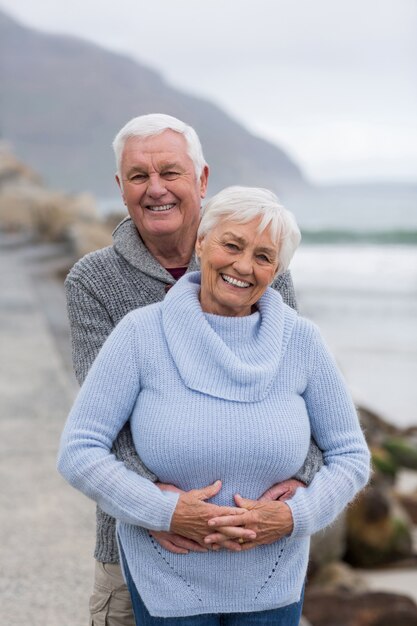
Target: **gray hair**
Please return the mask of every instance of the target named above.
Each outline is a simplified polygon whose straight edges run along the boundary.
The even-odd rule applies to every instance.
[[[240,223],[246,223],[256,218],[261,218],[258,230],[260,233],[270,226],[272,240],[276,242],[278,254],[278,274],[286,271],[297,247],[301,239],[301,234],[293,214],[281,205],[276,195],[268,189],[237,186],[232,186],[224,189],[210,199],[204,208],[197,236],[199,238],[206,236],[223,218]]]
[[[121,162],[123,150],[126,142],[130,137],[147,137],[160,134],[166,130],[172,130],[183,135],[185,139],[187,147],[187,153],[193,162],[197,178],[199,179],[206,164],[199,138],[195,130],[190,126],[175,117],[163,114],[149,114],[133,118],[117,133],[112,144],[115,155],[118,174],[121,178]]]

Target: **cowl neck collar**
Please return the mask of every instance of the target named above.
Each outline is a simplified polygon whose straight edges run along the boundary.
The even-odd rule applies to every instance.
[[[202,311],[199,300],[200,282],[200,271],[185,274],[168,293],[162,304],[162,322],[168,347],[181,377],[186,386],[196,391],[220,398],[241,402],[253,402],[262,400],[268,393],[270,387],[277,373],[298,314],[282,302],[281,295],[269,287],[257,304],[259,313],[244,317],[227,317],[208,315]]]

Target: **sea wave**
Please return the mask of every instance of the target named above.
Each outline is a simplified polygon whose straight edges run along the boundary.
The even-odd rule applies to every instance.
[[[366,243],[380,245],[417,245],[417,229],[398,229],[383,231],[370,230],[328,229],[308,229],[302,228],[302,234],[303,242],[310,244],[333,244],[337,243],[361,244]]]

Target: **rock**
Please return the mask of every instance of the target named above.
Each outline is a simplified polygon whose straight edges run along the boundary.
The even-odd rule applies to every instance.
[[[340,560],[346,552],[346,514],[344,511],[330,526],[312,536],[311,540],[309,569],[309,573],[314,574],[326,564]]]
[[[365,592],[360,594],[343,591],[330,592],[316,589],[308,589],[306,593],[303,613],[313,626],[417,626],[417,605],[409,598],[405,596],[387,593]]]
[[[100,221],[97,206],[97,202],[93,194],[86,192],[71,196],[69,196],[70,212],[74,222],[82,221],[83,222],[96,222]]]
[[[308,586],[309,589],[318,587],[323,591],[343,591],[362,592],[367,586],[365,579],[360,574],[347,564],[340,561],[335,561],[325,565],[319,569],[312,579],[309,579]]]
[[[9,145],[3,141],[0,141],[0,189],[3,190],[11,185],[15,187],[19,186],[32,185],[41,186],[42,182],[40,176],[30,168],[15,157]]]
[[[401,430],[384,420],[375,413],[364,407],[359,406],[357,409],[361,424],[367,441],[369,446],[381,446],[383,441],[388,437],[401,436],[402,432]]]
[[[94,222],[86,223],[78,222],[73,224],[70,230],[70,237],[74,253],[76,259],[80,258],[86,254],[95,250],[108,246],[112,243],[112,229],[100,222]]]
[[[400,503],[407,512],[413,524],[417,525],[417,490],[413,493],[408,494],[400,493],[395,494]]]
[[[412,556],[412,529],[411,522],[406,513],[400,506],[391,493],[376,486],[370,486],[361,493],[347,511],[347,548],[345,557],[346,561],[355,566],[362,567],[372,567],[389,563]]]
[[[397,476],[398,468],[397,464],[390,453],[385,449],[383,447],[374,445],[375,446],[370,446],[372,461],[372,465],[374,472],[372,478],[373,483],[393,485]]]
[[[417,470],[417,445],[410,438],[400,437],[394,437],[386,438],[383,442],[383,448],[387,450],[397,465],[410,469]]]

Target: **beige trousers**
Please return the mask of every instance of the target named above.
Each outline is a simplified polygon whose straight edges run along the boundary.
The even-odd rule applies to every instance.
[[[135,626],[135,622],[132,610],[130,596],[122,574],[120,564],[104,563],[96,562],[94,587],[92,595],[90,599],[90,626]]]

